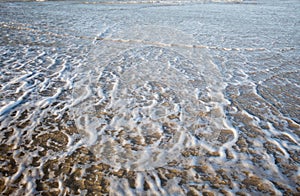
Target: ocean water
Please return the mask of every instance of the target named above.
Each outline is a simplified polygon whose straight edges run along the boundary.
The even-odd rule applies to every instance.
[[[300,193],[300,13],[300,2],[296,0],[283,1],[259,0],[184,0],[138,1],[81,0],[73,1],[0,1],[0,195],[296,195]]]

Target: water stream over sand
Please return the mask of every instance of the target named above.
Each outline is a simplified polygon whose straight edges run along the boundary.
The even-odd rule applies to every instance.
[[[0,193],[6,195],[37,195],[50,193],[56,195],[94,195],[99,194],[122,195],[269,195],[294,195],[300,193],[300,140],[299,109],[300,101],[299,46],[300,4],[296,1],[167,1],[92,1],[0,2],[0,54]]]

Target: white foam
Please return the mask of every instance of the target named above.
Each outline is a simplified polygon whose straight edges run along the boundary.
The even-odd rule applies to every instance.
[[[1,116],[9,112],[16,107],[22,104],[28,97],[32,91],[33,90],[29,90],[27,91],[20,97],[15,101],[12,101],[4,106],[0,109],[0,116]]]
[[[296,105],[297,74],[290,77],[289,72],[296,73],[297,47],[289,47],[295,40],[288,36],[293,28],[290,21],[295,21],[296,13],[292,17],[281,10],[287,5],[279,7],[275,4],[265,9],[263,0],[260,5],[214,4],[197,4],[205,1],[168,1],[106,1],[88,2],[100,5],[83,5],[79,3],[60,2],[41,4],[32,10],[33,3],[1,3],[0,9],[5,11],[1,18],[0,25],[5,37],[0,48],[2,56],[0,117],[1,143],[11,144],[14,152],[12,156],[18,166],[13,176],[3,176],[6,185],[20,186],[14,195],[38,194],[36,180],[44,177],[45,162],[56,159],[61,165],[68,157],[75,156],[70,174],[80,169],[82,175],[74,180],[85,180],[85,169],[102,162],[110,166],[110,172],[103,172],[104,178],[110,182],[110,195],[186,195],[190,189],[201,195],[205,190],[216,194],[222,189],[233,195],[238,191],[255,193],[259,191],[254,187],[243,188],[243,179],[256,175],[279,196],[281,192],[272,181],[280,182],[295,192],[295,182],[300,173],[296,155],[299,151],[298,123],[288,115],[295,115],[292,110],[284,113],[285,103]],[[63,148],[47,150],[53,143],[50,139],[43,141],[43,145],[37,144],[39,140],[33,138],[45,138],[58,130],[67,136],[67,142]],[[60,195],[76,193],[65,181],[72,175],[50,173],[51,181],[58,182],[58,187],[51,190],[60,191]],[[221,168],[231,180],[231,185],[223,185],[217,190],[202,176],[207,175],[214,179]],[[97,160],[81,165],[74,152],[81,147],[87,148]],[[125,169],[135,174],[134,189],[126,176],[116,177],[111,172]],[[264,13],[262,17],[278,31],[272,35],[257,18],[257,6]],[[279,100],[272,91],[262,95],[258,88],[258,84],[271,91],[272,84],[283,87],[278,92]],[[271,22],[289,18],[280,25],[292,26],[282,31]],[[22,14],[7,18],[16,8],[24,10]],[[30,166],[33,157],[39,157],[40,166]],[[177,176],[169,179],[161,176],[173,170]],[[194,166],[206,166],[208,171],[198,173]],[[28,17],[29,13],[43,13],[41,18]],[[197,155],[182,155],[190,149],[194,150]],[[79,15],[83,8],[89,11],[84,18]],[[242,1],[212,1],[205,2],[239,3]],[[223,130],[227,134],[224,142],[220,136]],[[88,190],[77,190],[82,195],[88,194]],[[252,27],[242,21],[256,22]],[[290,171],[284,164],[290,164],[294,170]],[[46,151],[46,155],[42,156],[37,152]],[[277,12],[268,16],[275,7]],[[285,100],[291,94],[291,100]]]
[[[109,34],[105,38],[101,32],[101,41],[99,47],[108,46],[104,39],[118,42],[115,49],[119,54],[107,64],[101,75],[96,82],[91,80],[94,76],[82,82],[93,88],[88,91],[98,92],[94,94],[82,92],[82,86],[74,92],[85,96],[74,96],[75,100],[73,105],[80,108],[76,116],[83,116],[79,113],[86,113],[94,130],[82,127],[87,133],[89,138],[97,138],[97,132],[99,132],[98,140],[88,140],[93,152],[102,160],[106,160],[110,165],[113,161],[115,168],[124,167],[139,170],[149,169],[163,165],[172,159],[177,159],[184,148],[200,145],[199,139],[206,143],[207,148],[214,148],[214,139],[218,137],[220,130],[228,127],[222,107],[228,103],[222,93],[224,88],[219,71],[207,55],[203,48],[182,49],[182,44],[191,38],[180,31],[157,26],[145,27],[136,26],[129,29],[121,29],[115,34]],[[135,145],[125,137],[139,137],[142,143],[149,142],[147,138],[154,134],[159,139],[150,143],[148,147],[139,146],[137,152],[133,151],[126,155],[122,145]],[[175,134],[166,137],[162,125],[166,122],[173,123]],[[108,138],[112,136],[104,135],[113,131],[117,133],[124,132],[122,138],[116,135],[114,140],[122,139],[121,144]],[[107,111],[113,116],[108,122],[105,116],[96,118],[98,112]],[[102,56],[103,50],[99,50],[96,44],[93,54]],[[160,32],[171,36],[161,38],[157,36],[156,32]],[[210,102],[202,102],[204,92],[209,97]],[[102,147],[103,145],[114,150],[107,154]],[[167,119],[170,115],[177,116],[177,120]],[[234,141],[225,145],[222,151],[232,145]],[[103,107],[102,111],[95,110],[96,105]],[[206,134],[201,139],[193,134]],[[209,116],[198,117],[201,112]],[[97,59],[92,62],[102,63],[101,59]],[[205,126],[203,128],[191,128],[195,126]],[[91,72],[97,71],[93,67]],[[120,163],[116,159],[123,159]],[[106,28],[105,34],[110,31]],[[125,49],[132,46],[134,49]],[[89,102],[94,99],[99,101]],[[141,31],[147,31],[144,35]],[[115,161],[109,160],[113,157]],[[179,43],[174,42],[179,39]],[[99,122],[101,120],[101,129]]]

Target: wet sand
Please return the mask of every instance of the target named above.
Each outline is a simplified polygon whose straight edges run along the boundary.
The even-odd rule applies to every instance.
[[[0,59],[0,194],[5,195],[297,195],[300,191],[300,138],[299,109],[300,102],[299,61],[299,2],[295,1],[213,1],[112,2],[71,1],[51,2],[1,2],[0,7]]]

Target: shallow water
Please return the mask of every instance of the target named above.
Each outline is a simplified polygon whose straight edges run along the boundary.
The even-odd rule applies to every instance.
[[[0,78],[0,192],[4,195],[38,195],[42,194],[65,195],[95,195],[99,194],[126,195],[295,195],[300,192],[300,89],[299,74],[300,54],[299,50],[300,40],[300,4],[297,0],[283,1],[181,1],[170,0],[164,1],[75,1],[19,2],[0,1],[0,51],[1,55]]]

